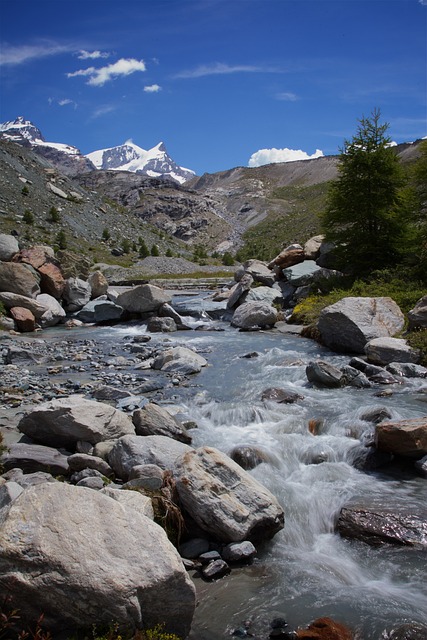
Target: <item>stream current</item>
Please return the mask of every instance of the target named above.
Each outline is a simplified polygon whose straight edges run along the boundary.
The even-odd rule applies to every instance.
[[[349,626],[362,640],[378,640],[383,630],[407,622],[427,622],[427,566],[425,553],[419,550],[386,545],[377,549],[359,541],[342,539],[334,530],[340,508],[352,498],[363,498],[367,503],[379,501],[387,507],[404,503],[416,512],[427,500],[426,479],[399,470],[392,473],[359,471],[352,465],[374,433],[374,425],[361,418],[367,410],[386,407],[394,419],[420,417],[426,414],[425,379],[407,379],[387,397],[374,396],[385,387],[360,390],[349,387],[331,390],[313,387],[306,381],[305,368],[310,360],[323,359],[339,367],[348,363],[350,357],[334,354],[311,340],[272,332],[238,332],[224,324],[225,332],[184,331],[171,335],[173,344],[194,348],[208,360],[208,366],[192,378],[188,389],[177,389],[177,400],[199,427],[192,430],[193,446],[211,445],[228,454],[236,445],[254,445],[268,456],[269,460],[249,472],[276,496],[285,511],[285,528],[259,549],[256,561],[250,566],[233,570],[229,576],[208,585],[195,577],[199,601],[190,636],[191,640],[217,640],[228,637],[243,624],[252,623],[252,632],[263,629],[264,635],[272,618],[284,617],[292,628],[305,626],[318,617],[329,616]],[[279,404],[261,399],[264,389],[276,387],[299,393],[304,398],[292,404]],[[307,425],[313,419],[321,421],[320,435],[311,435]],[[112,331],[130,333],[129,328]]]
[[[186,346],[204,355],[209,364],[198,374],[189,377],[187,385],[169,386],[161,398],[164,403],[178,405],[199,427],[191,430],[194,446],[213,446],[228,454],[237,445],[252,445],[263,451],[269,460],[249,472],[275,495],[285,511],[285,526],[272,540],[262,545],[252,565],[233,569],[231,574],[213,583],[207,583],[192,574],[198,593],[198,603],[189,640],[219,640],[231,637],[234,630],[247,626],[254,637],[266,638],[272,618],[284,617],[290,628],[305,627],[316,618],[326,615],[345,624],[355,632],[358,640],[379,640],[382,632],[405,622],[427,623],[427,566],[425,552],[412,548],[387,545],[375,548],[359,541],[341,538],[335,531],[336,520],[342,506],[353,498],[363,498],[367,504],[379,501],[388,507],[404,504],[415,513],[425,505],[427,496],[426,479],[401,470],[358,471],[353,464],[373,437],[374,425],[361,418],[366,411],[385,407],[394,419],[422,417],[427,413],[426,380],[406,378],[404,384],[360,390],[349,387],[334,389],[315,388],[308,383],[305,372],[306,364],[319,358],[338,366],[346,365],[350,358],[333,353],[311,340],[274,331],[240,332],[219,321],[222,331],[181,331],[171,334],[151,334],[153,346]],[[89,338],[98,345],[98,353],[113,350],[126,356],[123,346],[146,330],[140,323],[110,327],[86,327],[68,332],[54,327],[40,337],[49,336],[49,342]],[[263,391],[275,386],[304,396],[292,404],[278,404],[261,398]],[[310,419],[320,421],[320,435],[312,435],[308,427]],[[381,398],[374,395],[385,388],[393,391],[392,395]]]

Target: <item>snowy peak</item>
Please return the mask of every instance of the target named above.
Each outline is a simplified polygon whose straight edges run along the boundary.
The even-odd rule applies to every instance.
[[[30,147],[38,154],[42,156],[59,169],[66,175],[73,176],[94,170],[93,164],[84,156],[80,152],[76,147],[62,143],[54,142],[47,142],[40,131],[31,121],[27,120],[22,116],[18,116],[15,120],[0,124],[0,137],[11,141],[26,147]]]
[[[151,177],[168,177],[182,184],[187,180],[194,177],[195,173],[176,164],[168,153],[165,145],[162,141],[148,151],[135,144],[132,140],[128,140],[122,145],[110,148],[94,151],[86,156],[98,169],[128,171],[135,173],[148,175]]]
[[[23,116],[19,116],[13,121],[11,121],[0,124],[0,132],[3,137],[19,143],[20,141],[30,143],[28,144],[37,143],[43,143],[44,139],[41,132],[32,122],[27,120]]]

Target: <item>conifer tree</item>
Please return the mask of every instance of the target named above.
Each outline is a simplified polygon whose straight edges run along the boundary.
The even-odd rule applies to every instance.
[[[322,218],[326,239],[335,243],[338,266],[357,275],[367,276],[372,270],[393,266],[398,258],[407,224],[404,218],[404,208],[401,203],[400,190],[404,183],[403,173],[396,154],[390,144],[392,139],[386,135],[389,125],[380,123],[380,111],[376,108],[368,118],[362,117],[355,135],[351,140],[345,140],[339,161],[339,177],[331,186],[328,196],[327,206]]]

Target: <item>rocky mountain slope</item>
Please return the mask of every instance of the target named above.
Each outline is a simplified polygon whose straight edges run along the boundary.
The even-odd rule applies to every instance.
[[[24,238],[55,244],[60,231],[65,232],[69,247],[92,255],[98,261],[107,261],[113,248],[120,247],[124,239],[132,245],[142,237],[148,246],[159,245],[161,255],[168,251],[189,258],[198,246],[209,252],[234,252],[242,246],[244,233],[246,250],[250,251],[253,238],[258,250],[260,238],[265,246],[266,259],[270,259],[284,246],[295,241],[302,242],[319,232],[318,214],[323,210],[329,183],[337,176],[338,156],[328,156],[310,160],[268,165],[256,168],[238,167],[225,171],[193,178],[182,185],[167,177],[151,177],[144,174],[118,170],[94,170],[73,175],[61,168],[45,153],[40,151],[44,144],[40,132],[23,121],[14,124],[0,140],[0,220],[3,233],[14,231]],[[412,144],[399,145],[396,150],[403,162],[411,162],[418,154],[418,141]],[[52,207],[58,209],[59,220],[54,221],[49,212]],[[129,256],[130,261],[138,258],[138,249]],[[67,157],[81,160],[78,155],[70,152]],[[106,229],[109,241],[101,242]]]

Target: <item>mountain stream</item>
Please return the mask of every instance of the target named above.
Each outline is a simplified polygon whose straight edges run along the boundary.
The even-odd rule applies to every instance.
[[[421,379],[408,379],[387,397],[374,396],[385,387],[360,390],[347,387],[333,390],[316,388],[308,384],[304,369],[310,360],[321,359],[340,366],[348,363],[349,357],[334,354],[312,341],[296,336],[268,332],[246,333],[227,328],[222,332],[180,332],[173,334],[172,343],[193,348],[206,357],[209,365],[193,378],[179,401],[199,427],[191,431],[194,446],[209,445],[228,453],[237,445],[255,445],[265,453],[270,462],[261,464],[250,472],[276,496],[285,511],[285,528],[258,550],[258,556],[253,565],[233,570],[229,576],[210,584],[195,578],[199,602],[190,636],[191,640],[217,640],[231,636],[236,629],[249,628],[256,638],[259,629],[266,631],[272,618],[284,617],[291,628],[304,627],[318,617],[329,616],[347,625],[363,640],[379,640],[382,631],[405,622],[427,622],[427,565],[424,551],[389,545],[375,548],[359,541],[342,539],[335,531],[335,523],[341,507],[352,498],[379,499],[387,506],[403,503],[417,511],[418,506],[425,505],[427,490],[426,479],[399,471],[392,473],[359,471],[352,464],[374,433],[374,426],[360,418],[368,410],[386,406],[395,420],[426,415],[426,395],[419,392],[426,382]],[[293,404],[281,404],[261,400],[262,392],[269,387],[277,387],[298,393],[304,397]],[[311,419],[322,421],[321,435],[311,435],[307,425]]]

